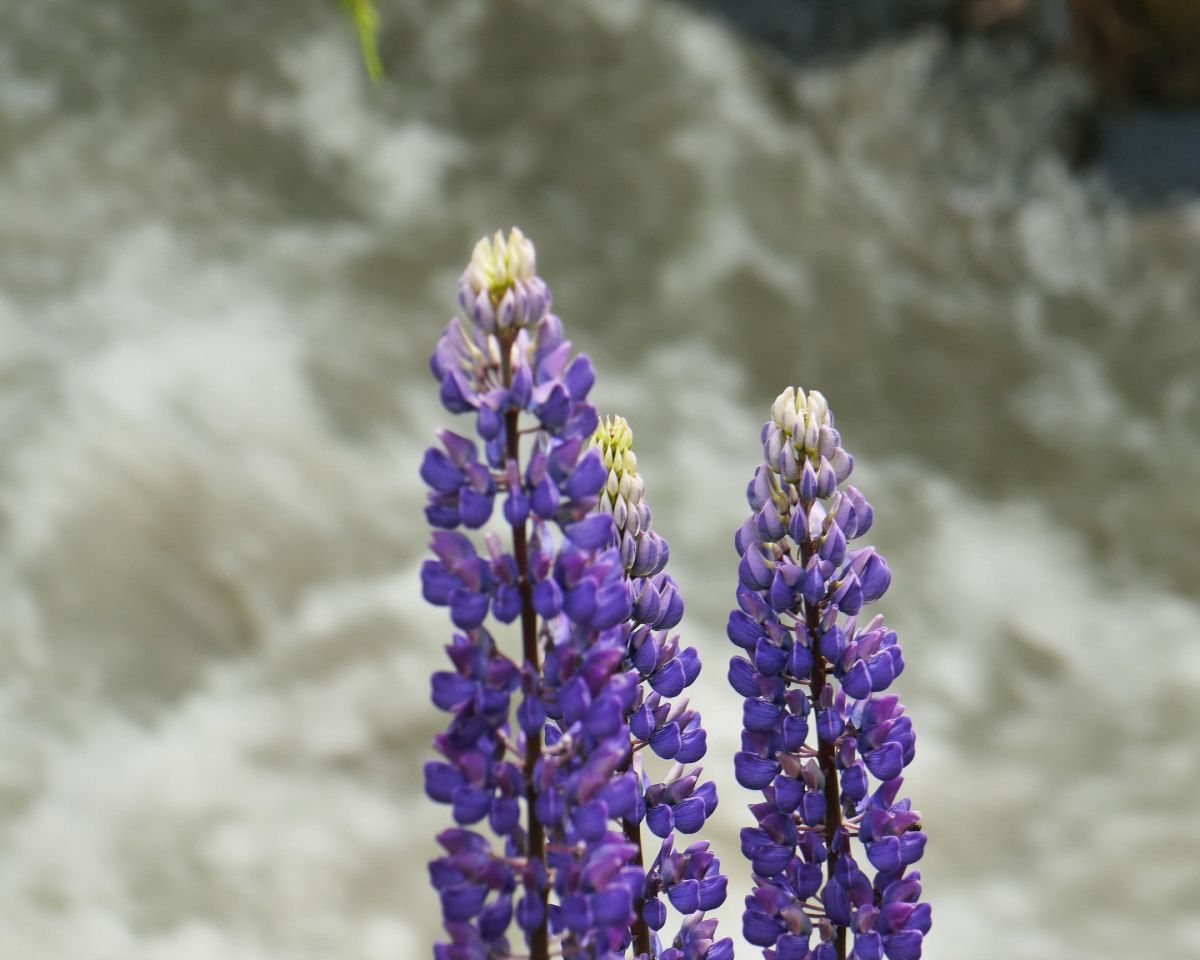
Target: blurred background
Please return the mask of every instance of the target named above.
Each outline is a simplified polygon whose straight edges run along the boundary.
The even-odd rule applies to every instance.
[[[741,708],[724,679],[736,563],[731,543],[770,401],[788,383],[821,389],[831,401],[895,579],[881,607],[901,635],[909,667],[897,685],[919,732],[907,785],[931,838],[922,867],[935,913],[927,960],[1200,957],[1200,762],[1200,395],[1200,65],[1196,5],[1178,0],[758,0],[754,3],[647,0],[379,0],[384,81],[370,85],[351,26],[332,1],[0,0],[0,959],[13,960],[379,960],[426,956],[440,929],[424,866],[449,815],[422,797],[420,766],[444,718],[428,704],[428,674],[442,665],[448,618],[420,601],[417,572],[427,540],[418,462],[435,429],[451,424],[425,366],[475,238],[515,222],[531,236],[570,336],[595,359],[598,405],[631,420],[650,501],[689,606],[681,630],[707,663],[698,687],[723,802],[710,834],[732,879],[722,925],[736,937],[749,871],[735,844],[750,796],[729,775]]]

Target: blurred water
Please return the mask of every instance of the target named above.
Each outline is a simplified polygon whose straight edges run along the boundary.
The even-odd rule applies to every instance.
[[[1082,96],[1077,79],[1011,48],[951,47],[933,32],[795,74],[681,7],[633,0],[548,4],[457,0],[385,2],[387,83],[368,89],[348,29],[321,0],[265,0],[230,11],[199,2],[4,1],[0,50],[0,957],[16,960],[367,960],[428,955],[437,909],[422,870],[446,814],[422,799],[418,768],[440,719],[427,705],[427,678],[447,634],[445,615],[420,604],[416,574],[426,538],[415,466],[442,413],[424,362],[453,305],[454,281],[477,235],[516,222],[532,236],[570,334],[597,362],[599,403],[633,421],[648,492],[690,607],[683,629],[707,661],[700,690],[724,798],[714,835],[733,880],[723,923],[733,933],[748,878],[734,840],[748,799],[726,773],[736,734],[737,700],[723,681],[734,570],[730,546],[768,403],[787,382],[821,388],[831,399],[896,578],[883,607],[903,638],[910,668],[899,683],[921,741],[908,784],[931,834],[924,870],[936,913],[929,960],[1200,954],[1198,794],[1200,411],[1197,395],[1200,203],[1137,212],[1064,170],[1051,145],[1057,122]]]

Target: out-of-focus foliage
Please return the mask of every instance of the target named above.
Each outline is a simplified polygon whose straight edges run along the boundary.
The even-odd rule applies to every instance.
[[[383,69],[378,48],[379,16],[372,0],[341,0],[342,5],[352,21],[357,32],[366,69],[372,81],[377,83],[382,79]]]

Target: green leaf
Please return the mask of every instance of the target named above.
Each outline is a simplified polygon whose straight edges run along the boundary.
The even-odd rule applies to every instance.
[[[356,29],[361,47],[363,59],[369,76],[374,83],[380,82],[383,76],[383,69],[379,54],[378,40],[379,26],[379,16],[372,0],[341,0],[342,7],[346,10]]]

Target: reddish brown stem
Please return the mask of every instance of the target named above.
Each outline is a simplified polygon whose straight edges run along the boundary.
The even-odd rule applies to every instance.
[[[521,625],[523,657],[535,677],[540,674],[536,613],[533,605],[532,586],[528,571],[529,563],[526,522],[512,525],[513,554],[518,573],[518,587],[521,599]],[[545,862],[546,830],[535,814],[536,792],[533,774],[541,752],[542,742],[540,729],[526,734],[524,765],[528,828],[528,855],[530,859]],[[549,945],[547,911],[548,889],[542,889],[539,894],[542,901],[543,922],[530,933],[530,960],[549,960]],[[505,414],[506,458],[519,464],[520,431],[519,426],[519,411],[513,409]],[[511,386],[512,378],[510,355],[512,340],[501,337],[502,380],[505,386]]]
[[[648,958],[651,954],[650,930],[642,912],[644,901],[640,897],[634,899],[634,907],[636,918],[633,930],[633,944],[636,957],[645,954]],[[626,817],[622,822],[623,832],[626,839],[636,847],[635,863],[644,872],[644,859],[640,824]],[[633,767],[633,759],[631,754],[629,767]]]
[[[818,740],[818,764],[823,775],[826,809],[824,829],[826,845],[828,849],[827,871],[829,880],[834,878],[838,857],[833,848],[834,836],[842,824],[842,813],[834,744]],[[821,615],[820,604],[810,604],[804,601],[805,624],[814,647],[813,665],[810,695],[815,713],[822,692],[826,685],[827,662],[820,650],[816,648]],[[841,925],[834,925],[835,943],[838,960],[846,960],[846,928]],[[816,546],[810,538],[801,547],[802,562],[805,566],[816,550]]]

